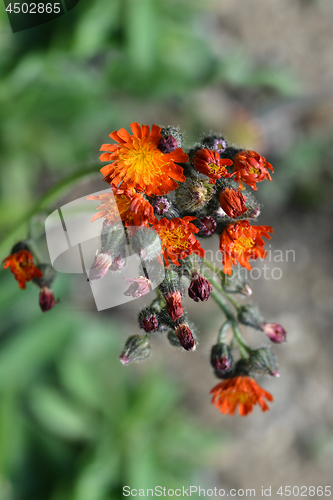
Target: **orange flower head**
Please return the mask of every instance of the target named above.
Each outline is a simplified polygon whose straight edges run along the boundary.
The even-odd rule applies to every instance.
[[[273,229],[269,226],[251,226],[248,220],[243,220],[228,225],[221,235],[220,240],[219,248],[223,255],[223,273],[232,275],[231,264],[235,265],[237,261],[244,267],[249,270],[253,269],[249,263],[249,259],[265,258],[267,254],[263,247],[266,242],[261,238],[263,236],[270,240],[270,235],[267,233],[272,233]]]
[[[240,216],[247,211],[247,207],[245,206],[246,198],[243,194],[231,188],[225,188],[221,193],[219,198],[219,202],[221,207],[228,216],[232,218],[235,218]]]
[[[5,263],[4,268],[5,269],[9,267],[15,278],[18,282],[20,288],[23,289],[27,288],[25,283],[35,278],[41,278],[43,274],[40,269],[34,265],[33,261],[33,257],[31,253],[27,249],[22,249],[17,252],[10,255],[3,260],[2,263]]]
[[[133,189],[125,189],[112,187],[112,191],[98,195],[87,196],[87,200],[98,200],[102,202],[97,208],[99,212],[93,216],[92,221],[93,222],[97,219],[103,217],[111,223],[115,223],[119,220],[119,216],[126,226],[148,226],[148,223],[153,223],[157,220],[154,214],[153,208],[147,200]]]
[[[236,174],[229,174],[226,167],[232,165],[232,160],[228,159],[221,159],[218,152],[208,149],[201,149],[196,152],[193,162],[197,170],[203,174],[208,176],[211,184],[215,184],[217,179],[222,177],[229,178]]]
[[[257,188],[256,183],[266,179],[272,181],[272,179],[268,169],[274,172],[272,165],[264,160],[266,159],[254,151],[249,150],[245,150],[238,153],[233,159],[234,163],[233,168],[236,173],[234,180],[239,182],[239,187],[243,188],[243,182],[248,185],[256,192]]]
[[[273,396],[268,392],[261,388],[253,378],[246,376],[238,376],[223,381],[215,386],[210,392],[213,396],[212,401],[216,408],[219,408],[222,413],[234,415],[237,405],[240,416],[247,416],[252,410],[254,405],[259,404],[263,412],[269,410],[269,407],[266,402],[265,398],[269,401],[274,401]]]
[[[178,266],[180,265],[178,259],[184,259],[187,255],[191,255],[193,252],[202,257],[205,255],[205,251],[201,246],[199,242],[195,237],[193,233],[197,233],[199,229],[189,222],[197,218],[191,216],[187,216],[182,218],[174,218],[170,220],[163,218],[158,221],[159,222],[151,227],[158,232],[161,240],[162,250],[167,267],[169,267],[169,258],[174,264]]]
[[[161,138],[161,127],[153,124],[151,130],[149,126],[133,122],[130,126],[133,134],[131,135],[123,128],[110,134],[111,138],[119,144],[103,144],[100,150],[106,152],[100,155],[100,160],[113,162],[101,168],[105,181],[117,188],[123,182],[123,188],[133,188],[140,192],[144,192],[149,196],[160,196],[174,190],[178,187],[177,181],[182,182],[186,181],[182,167],[177,163],[184,163],[188,161],[188,157],[180,147],[168,153],[164,153],[158,148]]]

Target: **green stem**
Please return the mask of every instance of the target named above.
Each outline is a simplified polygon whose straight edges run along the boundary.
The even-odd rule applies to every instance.
[[[228,320],[224,322],[219,331],[218,336],[218,343],[225,343],[226,341],[226,333],[229,328],[230,327],[232,326],[232,322],[229,320]]]
[[[53,201],[67,188],[76,181],[86,176],[98,173],[98,168],[100,164],[95,163],[84,167],[80,167],[62,179],[48,190],[42,196],[29,210],[25,211],[24,215],[17,220],[12,222],[4,229],[4,233],[1,238],[2,241],[1,248],[9,245],[9,241],[19,230],[26,223],[36,214]]]
[[[217,291],[213,290],[211,291],[211,295],[223,311],[232,328],[235,337],[238,343],[240,353],[243,358],[246,358],[248,353],[250,353],[252,350],[248,344],[247,344],[242,335],[237,324],[237,321],[232,311],[229,306],[221,295],[216,292],[222,292],[222,287],[213,279],[206,273],[204,271],[204,274],[209,280],[211,284]]]
[[[238,310],[240,306],[236,300],[231,297],[230,296],[223,288],[221,285],[220,285],[212,278],[206,273],[204,271],[204,274],[206,277],[217,290],[226,298],[232,303],[236,310]],[[215,266],[208,261],[205,260],[205,263],[215,272],[214,270]],[[220,272],[216,273],[219,274]],[[210,265],[207,264],[209,263]]]

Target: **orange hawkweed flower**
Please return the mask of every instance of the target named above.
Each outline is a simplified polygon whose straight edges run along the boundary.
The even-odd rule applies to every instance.
[[[238,217],[247,211],[247,207],[245,206],[246,198],[243,194],[236,190],[231,188],[225,188],[221,193],[219,199],[220,206],[229,217],[234,218]]]
[[[161,127],[153,124],[151,130],[147,124],[141,127],[139,123],[134,122],[130,125],[133,135],[131,135],[123,128],[110,134],[110,137],[118,143],[113,145],[107,144],[102,145],[100,151],[108,151],[100,155],[100,160],[113,162],[101,168],[105,181],[112,185],[118,187],[122,182],[124,188],[134,188],[140,192],[144,192],[149,196],[157,195],[160,196],[172,191],[178,187],[177,181],[182,182],[186,181],[182,167],[174,162],[184,163],[188,161],[188,156],[183,152],[182,148],[177,148],[173,151],[165,154],[158,148],[161,138]]]
[[[2,263],[5,263],[4,268],[5,269],[9,267],[15,278],[18,282],[20,288],[25,290],[26,286],[26,282],[27,282],[35,278],[41,278],[43,275],[42,271],[34,265],[33,261],[33,257],[31,253],[26,249],[22,249],[17,252],[10,255],[3,260]]]
[[[270,240],[270,235],[267,233],[272,233],[273,229],[269,226],[251,226],[248,220],[243,220],[228,225],[221,235],[220,240],[219,248],[223,255],[223,273],[232,275],[231,264],[235,265],[237,261],[244,267],[249,270],[253,269],[249,263],[249,259],[265,258],[267,254],[263,247],[266,242],[261,238],[263,236]]]
[[[217,152],[209,149],[201,149],[197,151],[195,156],[193,160],[193,163],[198,171],[207,176],[210,177],[209,183],[215,184],[217,179],[222,177],[229,178],[236,174],[229,174],[226,167],[233,164],[232,160],[228,159],[221,159]]]
[[[168,257],[175,265],[180,266],[178,259],[184,259],[187,255],[191,255],[193,252],[202,257],[205,255],[205,251],[201,246],[199,242],[195,237],[193,233],[197,233],[199,229],[189,222],[197,218],[191,216],[187,216],[182,218],[174,218],[170,220],[163,218],[158,221],[159,222],[151,227],[158,232],[161,240],[162,250],[167,267],[169,267],[169,262]]]
[[[263,412],[269,410],[269,407],[264,399],[264,398],[272,402],[274,399],[270,393],[261,388],[257,382],[253,378],[246,376],[240,376],[225,380],[215,386],[209,393],[213,394],[212,403],[217,408],[219,408],[222,413],[234,415],[237,405],[240,416],[245,416],[252,412],[254,405],[259,404]]]
[[[245,150],[238,153],[233,159],[233,168],[236,173],[234,180],[239,182],[239,187],[243,188],[243,182],[250,186],[253,190],[257,190],[256,182],[259,182],[265,179],[272,181],[272,179],[268,169],[274,172],[272,165],[266,161],[264,157],[260,156],[257,152],[249,150]]]
[[[153,223],[157,220],[154,214],[153,208],[147,200],[133,189],[125,189],[113,187],[111,192],[98,195],[87,196],[87,200],[99,200],[103,203],[96,208],[101,211],[92,217],[92,222],[99,218],[103,217],[112,223],[118,222],[119,215],[126,226],[148,226],[148,223]]]

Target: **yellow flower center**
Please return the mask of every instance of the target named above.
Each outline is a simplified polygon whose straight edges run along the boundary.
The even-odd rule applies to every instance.
[[[218,165],[214,163],[209,163],[211,164],[208,164],[209,169],[212,174],[219,174],[223,173],[226,169],[226,167],[221,165]]]
[[[252,174],[256,174],[256,175],[260,174],[260,169],[255,167],[252,167],[249,169],[249,173]]]
[[[238,255],[242,253],[245,250],[253,247],[254,243],[254,240],[250,237],[241,236],[234,241],[232,248],[234,252]]]
[[[178,227],[171,230],[163,227],[159,230],[159,234],[162,242],[163,247],[169,247],[173,249],[178,249],[180,250],[188,248],[190,246],[190,242],[186,238],[186,233],[184,227]]]
[[[131,178],[132,180],[141,184],[144,183],[149,184],[155,181],[162,173],[162,165],[165,169],[166,163],[162,159],[164,154],[151,142],[147,139],[142,140],[137,138],[132,138],[132,144],[130,148],[125,146],[121,148],[121,152],[119,154],[119,159],[126,167],[127,172],[126,177]]]

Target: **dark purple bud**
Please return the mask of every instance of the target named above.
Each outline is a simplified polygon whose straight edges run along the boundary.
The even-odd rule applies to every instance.
[[[189,297],[193,299],[194,301],[199,302],[199,300],[203,301],[207,301],[210,296],[211,290],[212,290],[212,286],[207,278],[206,278],[201,274],[197,273],[193,273],[190,285],[188,289],[188,293]]]
[[[196,346],[195,340],[189,326],[183,323],[183,324],[178,325],[175,330],[175,334],[184,349],[188,351],[192,351],[195,350]]]
[[[158,329],[159,325],[158,317],[156,311],[151,307],[147,307],[149,308],[144,308],[140,313],[138,319],[140,328],[144,330],[149,333],[152,332],[156,331]]]
[[[166,154],[174,151],[178,147],[177,142],[177,141],[173,136],[169,135],[170,136],[166,136],[162,137],[158,145],[158,149],[163,153]]]
[[[213,234],[215,232],[217,224],[214,218],[210,216],[204,216],[206,217],[199,218],[199,230],[201,234],[202,235],[209,236]]]
[[[232,375],[233,367],[233,360],[230,349],[227,344],[223,343],[219,343],[212,346],[211,355],[211,364],[215,371],[215,375],[219,378],[227,378]]]
[[[42,311],[45,312],[52,309],[54,306],[58,301],[55,301],[53,291],[49,288],[47,287],[43,287],[40,292],[39,297],[39,304]]]

